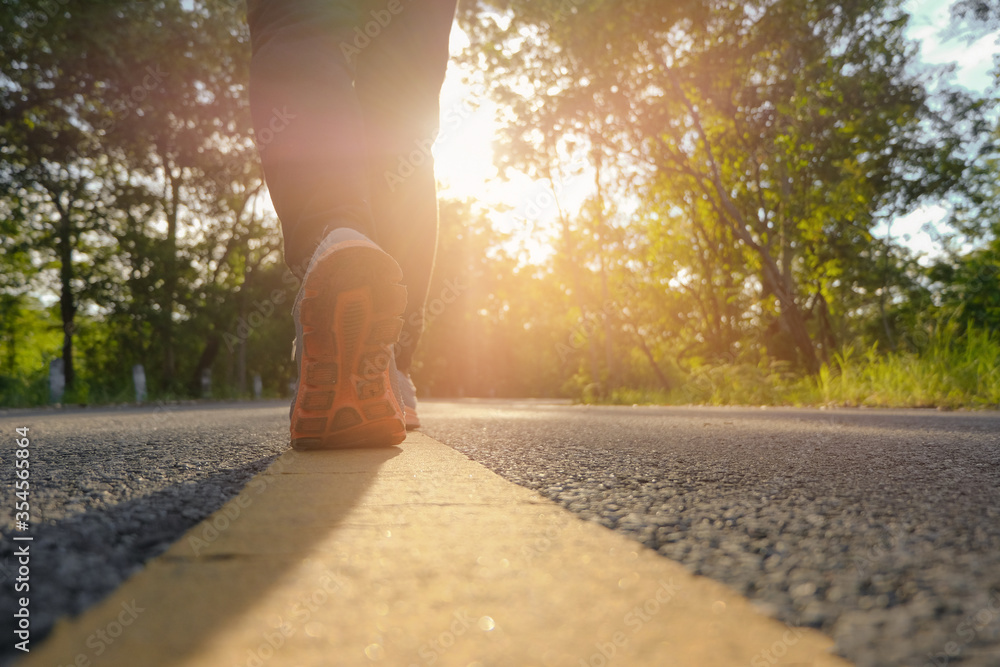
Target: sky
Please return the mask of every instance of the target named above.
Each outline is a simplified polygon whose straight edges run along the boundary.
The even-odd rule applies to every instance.
[[[497,228],[515,235],[510,248],[522,252],[524,258],[534,262],[542,261],[550,252],[546,241],[556,215],[556,207],[548,183],[535,182],[523,175],[516,175],[509,181],[501,180],[493,163],[492,145],[497,125],[494,119],[497,106],[475,94],[470,86],[463,83],[463,75],[477,77],[476,73],[464,72],[452,61],[442,92],[442,126],[433,150],[442,197],[477,199],[488,208],[499,203],[513,206],[512,212],[490,214]],[[954,82],[971,90],[984,91],[992,82],[993,56],[1000,52],[995,32],[969,44],[964,40],[946,39],[940,34],[949,23],[949,2],[945,0],[912,0],[906,5],[910,12],[909,37],[920,44],[920,60],[927,65],[955,64]],[[947,215],[946,203],[923,207],[906,216],[894,220],[889,231],[894,239],[931,257],[940,250],[926,228],[941,225]],[[571,210],[578,208],[592,185],[592,176],[585,175],[559,183],[560,205]],[[451,49],[455,54],[469,43],[465,34],[456,26],[452,34]],[[884,226],[875,233],[881,237],[887,231]]]
[[[956,67],[954,81],[961,86],[974,91],[983,92],[993,84],[994,55],[1000,54],[997,32],[987,35],[970,44],[964,39],[942,39],[941,32],[949,23],[949,8],[951,3],[946,0],[912,0],[908,5],[912,16],[908,31],[910,38],[920,43],[922,62],[931,65],[954,63]],[[947,203],[924,206],[910,214],[893,221],[891,231],[892,236],[919,252],[925,253],[928,259],[940,253],[940,248],[931,235],[933,230],[944,228],[944,222],[948,215]],[[875,230],[882,235],[885,229]]]

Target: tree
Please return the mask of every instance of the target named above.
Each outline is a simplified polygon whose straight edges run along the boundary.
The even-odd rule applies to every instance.
[[[867,264],[878,257],[873,231],[878,223],[910,210],[923,198],[937,196],[960,185],[968,167],[966,138],[982,131],[978,102],[954,92],[932,98],[933,76],[913,75],[914,47],[903,38],[906,16],[897,2],[841,3],[776,0],[734,4],[707,0],[664,4],[643,0],[573,2],[509,0],[471,7],[461,17],[475,44],[466,61],[486,71],[493,96],[509,109],[502,162],[532,172],[538,152],[570,154],[576,144],[619,173],[615,197],[657,204],[644,222],[655,226],[680,215],[699,247],[693,256],[684,238],[675,237],[670,248],[661,243],[644,280],[689,291],[706,324],[699,333],[708,348],[734,344],[731,337],[749,318],[765,344],[813,373],[837,341],[835,320],[850,316],[844,306],[864,289],[857,278],[872,274]],[[740,314],[720,312],[719,298],[744,305]]]
[[[1000,28],[1000,4],[994,0],[958,0],[951,5],[952,25],[948,28],[953,34],[961,35],[969,39],[973,39]]]
[[[221,0],[165,1],[137,4],[114,0],[45,5],[7,0],[3,5],[0,77],[10,92],[0,103],[0,127],[5,139],[0,159],[1,200],[16,213],[21,235],[37,250],[31,262],[58,272],[65,334],[64,355],[68,384],[74,382],[73,341],[76,316],[85,303],[96,309],[110,330],[108,340],[122,352],[101,357],[124,382],[128,364],[154,360],[150,384],[159,391],[197,391],[197,382],[184,382],[187,373],[196,378],[215,360],[222,334],[235,326],[242,300],[231,298],[248,274],[277,263],[280,240],[275,219],[262,211],[263,183],[253,143],[246,91],[249,39],[238,5]]]
[[[7,38],[0,43],[0,78],[9,92],[0,101],[0,191],[21,242],[20,249],[30,246],[38,252],[34,260],[56,271],[63,332],[62,354],[66,386],[72,389],[75,379],[73,348],[76,314],[100,281],[109,254],[102,212],[108,193],[99,180],[107,165],[100,157],[95,139],[79,121],[81,107],[86,106],[89,78],[83,71],[66,71],[62,65],[70,59],[67,45],[52,35],[68,22],[63,14],[49,16],[38,30],[38,12],[26,3],[7,3],[0,25]],[[13,252],[22,259],[26,254]]]

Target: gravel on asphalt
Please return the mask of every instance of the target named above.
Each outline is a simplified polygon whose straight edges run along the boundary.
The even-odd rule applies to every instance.
[[[912,411],[599,407],[481,401],[462,403],[426,403],[421,411],[428,433],[510,480],[533,489],[583,517],[622,532],[697,573],[722,581],[754,601],[762,610],[790,624],[815,627],[835,639],[837,653],[861,666],[928,666],[997,667],[1000,663],[1000,414]]]
[[[700,574],[722,581],[751,599],[763,611],[791,624],[813,626],[834,637],[837,652],[862,667],[889,665],[987,667],[1000,666],[1000,416],[996,413],[946,413],[916,411],[588,407],[541,401],[474,401],[422,403],[424,431],[514,482],[533,489],[583,517],[623,533]],[[12,464],[16,426],[30,426],[32,528],[31,589],[32,641],[40,641],[59,616],[77,614],[115,589],[122,581],[234,495],[288,446],[287,405],[277,403],[108,409],[0,412],[0,468],[8,479],[0,487],[0,588],[0,630],[10,638],[14,565]],[[0,644],[0,665],[11,661],[12,641]]]
[[[18,653],[12,639],[15,598],[14,585],[19,565],[13,556],[17,548],[30,543],[29,601],[32,646],[43,640],[59,617],[80,613],[113,591],[130,575],[238,493],[253,475],[265,469],[288,444],[286,403],[266,409],[246,405],[164,406],[153,408],[38,410],[0,413],[0,468],[5,479],[0,486],[0,607],[0,664],[9,664]],[[14,513],[15,493],[13,457],[17,427],[29,426],[29,501],[31,509],[30,542],[14,542]],[[93,660],[91,649],[81,648]]]

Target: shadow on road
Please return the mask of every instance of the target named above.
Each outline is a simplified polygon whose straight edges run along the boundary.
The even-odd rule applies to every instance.
[[[266,473],[252,478],[235,499],[218,491],[218,474],[197,483],[188,483],[103,511],[78,515],[36,531],[32,549],[32,568],[39,573],[32,581],[32,653],[17,665],[121,664],[174,665],[192,655],[288,576],[289,570],[342,520],[375,479],[379,466],[401,452],[397,447],[387,449],[305,453],[288,451],[275,462],[272,456],[258,463],[273,463]],[[46,644],[39,644],[57,619],[47,609],[83,610],[104,598],[93,611],[56,628]],[[169,654],[146,655],[144,637],[163,636],[174,637]],[[5,595],[3,604],[4,632],[10,638],[13,605]],[[317,466],[327,472],[338,469],[338,461],[345,461],[345,474],[308,474]],[[2,548],[8,568],[12,573],[11,542],[5,539]],[[14,649],[5,641],[2,664],[11,664]],[[308,499],[308,505],[289,503],[285,497],[294,486],[294,497]],[[123,589],[117,571],[134,575]],[[200,516],[190,516],[192,506],[203,510]],[[144,561],[163,555],[144,566]],[[123,567],[121,559],[133,561]]]
[[[0,597],[0,631],[5,639],[0,646],[0,665],[8,665],[23,653],[15,649],[13,641],[15,598],[24,595],[30,599],[31,649],[36,649],[49,634],[60,617],[77,615],[103,599],[149,560],[161,554],[185,532],[225,504],[245,481],[268,467],[278,456],[267,456],[242,466],[216,471],[197,481],[181,483],[136,499],[75,514],[56,522],[35,524],[32,529],[33,541],[15,543],[9,531],[3,530],[0,542],[0,585],[6,593]],[[26,544],[30,545],[30,571],[27,591],[14,592],[19,563],[14,550]]]

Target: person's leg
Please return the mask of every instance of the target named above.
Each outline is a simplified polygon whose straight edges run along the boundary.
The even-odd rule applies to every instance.
[[[361,0],[248,0],[248,16],[253,50],[250,75],[251,107],[257,142],[271,198],[282,225],[286,263],[301,278],[313,251],[329,228],[351,227],[371,238],[376,237],[368,201],[367,149],[362,116],[353,84],[354,72],[343,45],[352,43],[361,12]]]
[[[290,443],[298,450],[399,444],[406,436],[406,423],[393,349],[399,336],[406,299],[399,264],[371,240],[377,236],[368,201],[368,148],[363,117],[354,86],[354,72],[346,48],[353,40],[362,0],[250,0],[248,10],[253,48],[251,67],[251,102],[259,148],[270,193],[283,227],[286,262],[302,280],[295,303],[297,386],[290,412]]]
[[[423,312],[432,269],[437,239],[437,198],[431,147],[438,129],[440,110],[439,98],[448,60],[448,42],[457,0],[370,0],[361,18],[362,27],[371,37],[370,43],[356,52],[356,88],[365,124],[369,155],[369,189],[376,228],[376,242],[399,262],[408,294],[403,329],[396,347],[396,362],[401,372],[408,372],[423,323]]]

